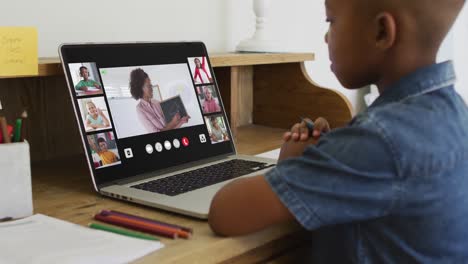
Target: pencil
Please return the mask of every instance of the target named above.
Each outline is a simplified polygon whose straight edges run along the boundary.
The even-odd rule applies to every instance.
[[[104,216],[100,214],[96,214],[94,217],[96,220],[115,225],[127,228],[144,232],[149,233],[156,235],[170,238],[174,239],[178,237],[177,233],[164,230],[160,230],[155,228],[150,227],[142,226],[138,224],[122,221],[118,219],[112,218],[109,216]]]
[[[301,117],[301,122],[304,122],[309,130],[313,131],[314,129],[314,122],[306,119],[306,118]]]
[[[5,143],[11,143],[11,137],[9,133],[8,132],[8,127],[6,118],[2,116],[0,116],[0,128],[2,132],[4,140],[2,141]]]
[[[22,127],[22,119],[18,118],[16,121],[15,125],[14,132],[13,142],[20,142]]]
[[[132,219],[144,221],[146,222],[158,224],[182,230],[191,233],[193,233],[193,229],[191,228],[181,226],[167,223],[151,219],[125,213],[113,210],[108,211],[106,210],[101,211],[104,212],[108,212],[111,214],[119,215],[125,217],[131,218]]]
[[[20,138],[20,142],[23,142],[24,140],[26,128],[26,124],[25,120],[29,117],[28,116],[27,110],[24,110],[21,115],[20,117],[21,117],[22,122]]]
[[[94,229],[106,231],[131,237],[149,240],[158,241],[159,241],[159,239],[153,236],[136,232],[112,226],[99,224],[95,223],[91,223],[90,222],[89,227]]]
[[[175,233],[178,237],[186,238],[190,238],[191,237],[190,233],[187,232],[182,230],[153,223],[144,222],[139,220],[131,219],[116,215],[106,215],[108,216],[104,216],[113,220],[120,221],[121,223],[130,224],[138,226],[152,230],[162,231]]]

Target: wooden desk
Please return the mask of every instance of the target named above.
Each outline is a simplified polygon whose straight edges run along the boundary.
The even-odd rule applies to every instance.
[[[128,203],[100,196],[93,191],[91,182],[84,157],[80,156],[73,159],[65,159],[54,161],[40,162],[33,166],[33,186],[34,212],[44,214],[82,225],[86,225],[92,221],[92,216],[103,209],[118,210],[194,228],[194,236],[189,240],[180,239],[174,240],[162,238],[165,248],[141,259],[136,263],[217,263],[221,262],[238,263],[244,263],[263,262],[280,256],[300,246],[303,241],[301,230],[296,224],[287,224],[273,227],[263,231],[247,236],[235,238],[223,238],[215,236],[209,228],[206,221],[189,218],[138,205]],[[280,138],[285,129],[269,129],[262,127],[244,127],[239,130],[238,138],[240,142],[238,146],[240,153],[251,154],[279,146],[281,142]],[[266,142],[254,146],[250,143],[255,141]]]
[[[33,193],[35,213],[41,213],[83,225],[90,223],[92,215],[102,209],[114,209],[193,227],[196,232],[192,240],[163,240],[167,247],[143,259],[138,263],[174,263],[263,262],[277,257],[295,248],[303,242],[300,229],[297,225],[289,224],[274,227],[252,235],[238,238],[221,238],[213,235],[205,221],[197,220],[99,196],[93,190],[85,162],[79,134],[64,77],[57,59],[42,59],[39,65],[39,76],[0,79],[0,98],[10,121],[20,114],[24,106],[28,106],[30,118],[26,136],[31,145],[31,155],[33,163]],[[282,133],[302,116],[316,117],[321,116],[327,118],[332,127],[343,125],[351,119],[351,107],[347,99],[337,92],[319,87],[305,73],[304,62],[314,58],[313,54],[216,54],[211,56],[211,61],[231,125],[236,131],[235,141],[240,154],[254,154],[280,147]]]

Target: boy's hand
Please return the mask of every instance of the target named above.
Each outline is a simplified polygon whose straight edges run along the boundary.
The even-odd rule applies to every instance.
[[[313,137],[316,139],[318,139],[322,133],[327,133],[331,130],[328,122],[325,118],[321,117],[320,117],[315,120],[314,124]]]
[[[286,132],[283,136],[284,141],[287,142],[291,140],[294,141],[300,141],[305,142],[309,140],[311,135],[310,131],[306,122],[311,122],[311,120],[306,118],[301,123],[297,123],[292,127],[290,131]],[[321,133],[325,133],[330,131],[330,127],[325,118],[319,117],[313,123],[314,129],[312,133],[313,138],[317,139],[320,137]]]
[[[279,157],[278,162],[286,159],[301,156],[305,150],[307,146],[308,146],[313,143],[309,141],[297,141],[289,140],[291,141],[284,142],[281,148]]]

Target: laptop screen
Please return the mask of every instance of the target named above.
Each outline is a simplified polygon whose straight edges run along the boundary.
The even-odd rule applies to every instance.
[[[234,153],[232,138],[220,95],[205,47],[202,43],[160,43],[63,45],[60,51],[75,111],[96,187],[113,181],[209,158]]]

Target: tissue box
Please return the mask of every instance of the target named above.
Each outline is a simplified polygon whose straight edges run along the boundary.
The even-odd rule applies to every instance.
[[[24,142],[5,144],[0,144],[0,219],[8,217],[19,218],[32,215],[33,211],[32,197],[31,176],[30,155],[28,142]]]

